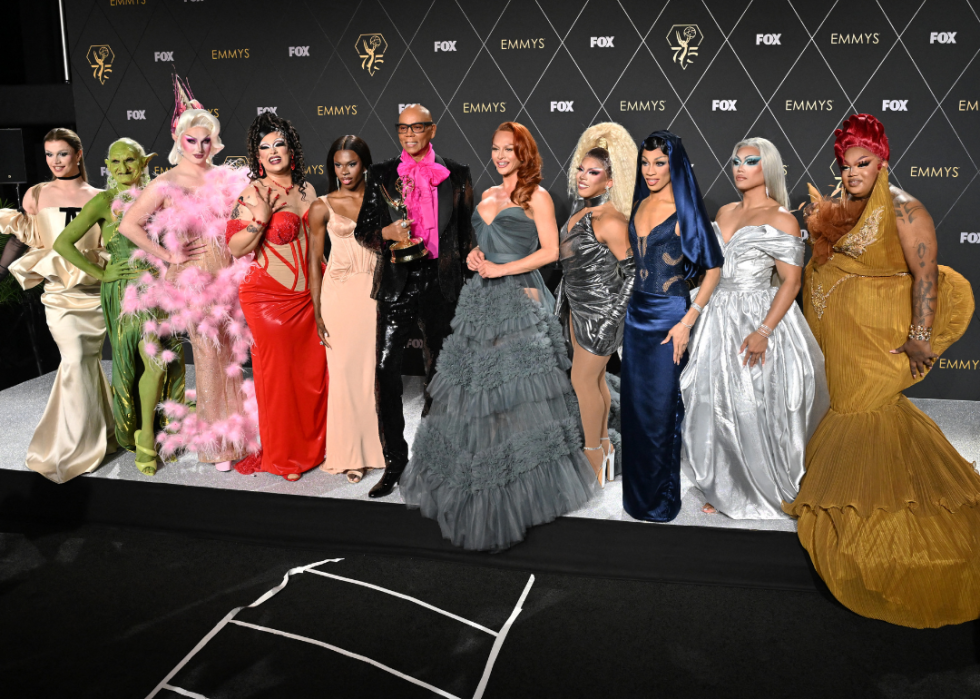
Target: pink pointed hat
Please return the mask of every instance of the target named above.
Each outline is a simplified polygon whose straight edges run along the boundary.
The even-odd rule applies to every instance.
[[[171,123],[171,133],[175,134],[178,121],[181,115],[188,109],[203,109],[203,105],[194,98],[188,82],[175,74],[172,75],[174,85],[175,105]]]

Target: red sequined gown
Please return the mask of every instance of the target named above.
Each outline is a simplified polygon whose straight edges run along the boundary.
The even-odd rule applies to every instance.
[[[273,213],[253,263],[240,287],[239,296],[245,317],[254,339],[251,352],[262,451],[236,464],[238,472],[249,473],[260,470],[283,476],[308,471],[324,461],[328,387],[328,377],[325,352],[318,337],[307,276],[309,246],[308,219],[287,211]],[[227,229],[227,240],[249,224],[239,220],[231,220]]]

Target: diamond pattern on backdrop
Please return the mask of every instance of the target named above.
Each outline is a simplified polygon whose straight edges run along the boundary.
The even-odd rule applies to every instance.
[[[893,148],[892,180],[923,200],[938,225],[941,260],[980,280],[980,228],[976,215],[980,168],[980,0],[669,0],[657,4],[644,0],[331,0],[282,0],[271,15],[259,0],[148,1],[145,5],[125,5],[109,0],[78,0],[67,4],[77,121],[94,173],[113,139],[131,135],[162,156],[153,162],[156,173],[164,170],[170,146],[171,69],[188,76],[196,96],[220,118],[226,147],[217,161],[245,155],[245,132],[261,107],[292,120],[304,139],[309,181],[322,193],[329,172],[323,159],[332,140],[348,132],[366,138],[377,161],[398,153],[393,126],[401,104],[420,101],[431,108],[439,125],[436,150],[471,166],[477,193],[498,181],[489,159],[491,131],[503,120],[521,121],[535,134],[544,162],[544,185],[552,192],[560,219],[567,215],[566,173],[577,137],[591,122],[617,120],[639,138],[660,127],[683,135],[711,212],[736,197],[728,163],[733,143],[748,135],[769,137],[783,153],[793,203],[804,202],[809,181],[825,192],[835,185],[833,130],[853,111],[873,112],[885,122]],[[938,371],[915,395],[975,399],[980,393],[980,372],[972,370]],[[950,360],[972,362],[980,342],[980,324],[948,353]],[[95,46],[111,47],[111,69],[100,82],[88,53]]]

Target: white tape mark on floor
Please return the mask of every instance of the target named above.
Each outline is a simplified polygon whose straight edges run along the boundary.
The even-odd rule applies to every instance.
[[[162,688],[192,699],[209,699],[204,695],[193,692],[173,685],[165,684]]]
[[[473,698],[474,699],[481,699],[484,693],[494,664],[506,637],[512,625],[522,610],[525,601],[535,580],[535,576],[531,575],[525,587],[523,592],[510,616],[499,632],[491,650],[484,672]]]
[[[244,627],[319,646],[351,658],[364,662],[400,678],[424,688],[447,699],[460,699],[454,695],[425,682],[412,677],[365,656],[348,651],[328,643],[283,631],[232,619],[230,623]]]
[[[232,620],[237,613],[246,608],[253,608],[262,604],[286,587],[289,579],[292,575],[303,573],[325,563],[334,563],[342,561],[342,557],[334,559],[328,559],[304,566],[293,568],[286,572],[282,582],[277,586],[269,590],[252,603],[246,606],[234,608],[206,635],[198,643],[164,679],[148,694],[146,699],[152,699],[164,688],[173,688],[168,686],[169,681],[226,625]]]
[[[310,570],[306,572],[372,589],[407,601],[408,601],[448,617],[477,629],[495,637],[499,633],[477,623],[444,610],[418,599],[395,591],[372,584],[344,577],[315,570]]]

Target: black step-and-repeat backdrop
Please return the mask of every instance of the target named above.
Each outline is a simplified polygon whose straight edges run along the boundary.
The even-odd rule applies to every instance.
[[[506,119],[529,126],[543,152],[545,183],[555,197],[560,219],[569,213],[564,184],[576,138],[590,123],[619,121],[639,139],[655,129],[668,128],[683,137],[711,212],[737,197],[727,163],[734,142],[746,136],[764,136],[782,152],[794,205],[805,201],[807,181],[826,191],[834,184],[833,131],[851,112],[872,112],[884,121],[892,147],[892,180],[925,202],[937,225],[941,263],[953,266],[977,284],[980,280],[980,57],[980,0],[671,0],[330,0],[76,0],[66,3],[78,131],[87,145],[89,169],[95,173],[110,142],[129,135],[164,156],[170,149],[171,69],[188,77],[196,97],[221,120],[226,147],[216,161],[243,157],[246,128],[265,109],[291,120],[302,135],[310,179],[321,193],[326,187],[325,155],[332,140],[350,132],[367,139],[377,160],[399,153],[393,126],[402,104],[421,101],[439,122],[436,150],[471,165],[477,191],[496,182],[488,155],[494,126]],[[980,400],[980,323],[974,322],[966,336],[943,357],[930,379],[911,393],[917,396]],[[157,174],[167,166],[163,156],[154,162]]]

